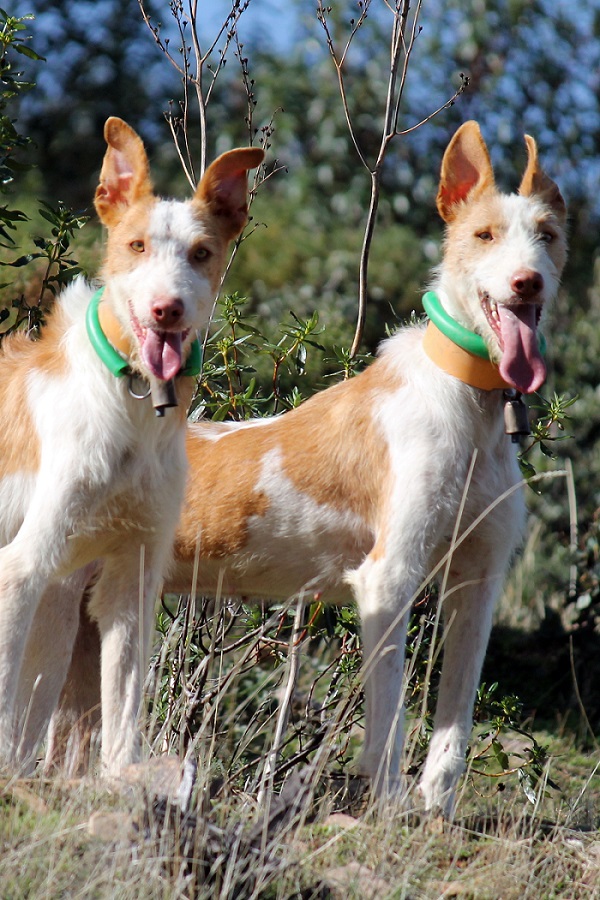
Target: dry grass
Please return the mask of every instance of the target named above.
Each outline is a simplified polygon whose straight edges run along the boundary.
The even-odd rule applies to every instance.
[[[586,785],[581,773],[571,770],[564,756],[562,766],[569,776],[567,792],[547,810],[528,810],[519,797],[504,797],[491,803],[469,798],[473,811],[451,824],[400,814],[377,815],[370,809],[359,819],[328,812],[317,804],[317,819],[308,823],[287,823],[266,836],[265,846],[240,839],[239,822],[247,832],[257,821],[253,801],[242,792],[233,792],[196,815],[195,828],[187,831],[184,820],[165,822],[144,790],[117,791],[91,779],[78,784],[38,779],[5,785],[2,792],[0,879],[4,898],[109,897],[130,898],[180,897],[217,898],[265,897],[424,898],[455,897],[491,899],[591,898],[600,882],[600,839],[593,829],[598,824],[600,780],[597,776]],[[311,816],[314,811],[310,802],[303,812]]]
[[[572,900],[600,896],[600,775],[593,754],[582,753],[570,732],[534,734],[549,747],[548,773],[561,790],[538,784],[534,804],[523,794],[516,774],[496,778],[469,773],[464,782],[455,823],[421,818],[417,812],[373,808],[350,777],[352,756],[360,740],[360,693],[357,686],[358,653],[351,622],[344,622],[342,641],[331,641],[332,623],[319,624],[318,610],[307,611],[312,627],[279,611],[273,619],[254,610],[235,617],[230,609],[201,606],[161,619],[163,639],[152,669],[147,755],[160,761],[133,769],[124,780],[110,784],[92,776],[80,781],[4,779],[0,784],[0,881],[2,898],[229,898],[412,898],[464,897],[476,900],[561,898]],[[190,802],[181,787],[179,762],[160,762],[164,752],[198,759],[198,773]],[[504,736],[506,752],[517,755],[523,748],[524,736]],[[418,769],[424,748],[415,740],[410,772]],[[413,736],[427,735],[427,722],[412,717]],[[287,690],[292,697],[283,720],[277,702]],[[419,664],[413,661],[413,695],[417,698]],[[282,732],[277,755],[272,753],[277,724]],[[291,660],[300,655],[297,675]]]

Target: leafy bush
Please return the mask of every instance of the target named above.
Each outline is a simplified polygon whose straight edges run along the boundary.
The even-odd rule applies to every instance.
[[[33,87],[33,83],[22,79],[22,73],[14,70],[14,62],[19,56],[37,60],[41,59],[28,44],[31,36],[27,31],[27,22],[33,17],[25,16],[20,18],[9,15],[5,10],[0,8],[0,80],[2,84],[2,91],[0,95],[0,194],[7,196],[16,174],[21,173],[27,169],[27,165],[19,161],[18,155],[31,143],[27,137],[19,133],[15,123],[7,113],[8,104]],[[5,203],[0,208],[0,247],[15,246],[12,234],[16,228],[17,223],[25,221],[27,217],[22,210],[10,207]]]
[[[30,283],[27,297],[21,290],[10,295],[11,282],[0,284],[0,289],[3,293],[0,311],[0,322],[3,333],[24,327],[31,333],[37,332],[50,303],[57,290],[79,272],[80,268],[69,255],[71,237],[87,220],[87,216],[76,214],[59,202],[55,208],[43,202],[38,214],[50,227],[50,234],[32,238],[33,248],[9,261],[1,260],[0,265],[18,270],[37,261],[44,261],[41,270],[38,265],[35,270],[35,291]],[[16,176],[22,175],[30,169],[31,165],[21,160],[20,155],[29,147],[30,139],[18,132],[15,121],[7,113],[9,105],[34,86],[34,82],[24,80],[14,66],[19,56],[35,61],[43,60],[28,43],[32,38],[26,27],[32,16],[12,17],[0,8],[0,77],[3,87],[0,97],[0,195],[4,196],[5,202],[0,208],[0,247],[13,252],[17,250],[16,234],[18,225],[28,222],[29,218],[23,210],[12,206],[10,192]]]

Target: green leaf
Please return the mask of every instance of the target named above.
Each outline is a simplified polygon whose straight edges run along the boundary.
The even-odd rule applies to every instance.
[[[494,739],[491,746],[495,758],[502,769],[505,773],[509,768],[509,759],[500,742],[496,739]]]
[[[305,370],[307,354],[306,347],[305,349],[304,344],[300,344],[295,357],[295,361],[296,367],[298,374],[304,374]]]
[[[35,61],[45,61],[45,57],[38,54],[30,47],[23,44],[13,44],[13,48],[16,52],[29,58]]]
[[[40,258],[45,254],[35,253],[30,253],[20,257],[13,261],[5,262],[0,261],[0,265],[4,265],[14,267],[22,267],[28,265],[32,260]]]

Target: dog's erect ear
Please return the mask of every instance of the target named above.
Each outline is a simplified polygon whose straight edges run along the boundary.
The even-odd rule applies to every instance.
[[[226,238],[230,241],[241,232],[247,221],[248,210],[247,187],[247,172],[260,164],[264,157],[264,151],[259,148],[244,148],[229,151],[223,154],[209,166],[196,190],[195,198],[207,204],[213,214],[221,218]]]
[[[437,208],[444,222],[451,222],[455,217],[458,205],[466,200],[473,191],[481,192],[494,186],[494,176],[489,154],[478,125],[476,121],[468,121],[459,128],[448,145],[443,158],[437,201]]]
[[[552,208],[558,219],[563,223],[566,218],[566,205],[557,185],[541,168],[539,162],[536,142],[531,136],[525,135],[528,157],[527,166],[519,188],[519,194],[524,196],[537,195]]]
[[[141,140],[134,130],[122,120],[116,117],[111,117],[105,122],[104,135],[108,146],[103,163],[98,186],[95,195],[95,207],[102,222],[108,226],[115,225],[121,218],[125,209],[136,201],[152,194],[152,184],[150,178],[148,159]]]

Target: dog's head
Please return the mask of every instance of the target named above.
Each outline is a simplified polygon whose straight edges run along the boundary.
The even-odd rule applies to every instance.
[[[207,325],[225,266],[228,243],[242,231],[247,219],[247,171],[261,164],[264,154],[260,148],[235,149],[223,154],[207,170],[190,201],[163,200],[154,195],[146,152],[139,136],[123,120],[113,117],[106,121],[105,137],[108,144],[95,197],[95,206],[101,220],[108,228],[107,250],[103,272],[107,285],[105,296],[132,346],[132,363],[159,380],[169,380],[180,370],[196,330]]]
[[[528,157],[527,165],[517,194],[503,194],[496,187],[488,151],[477,123],[472,121],[462,125],[450,142],[443,158],[437,202],[439,212],[447,225],[443,259],[439,271],[438,290],[448,312],[467,328],[483,336],[504,380],[525,394],[537,390],[545,379],[546,368],[538,347],[537,328],[544,308],[556,295],[566,258],[566,207],[558,187],[540,168],[535,140],[525,135]]]

